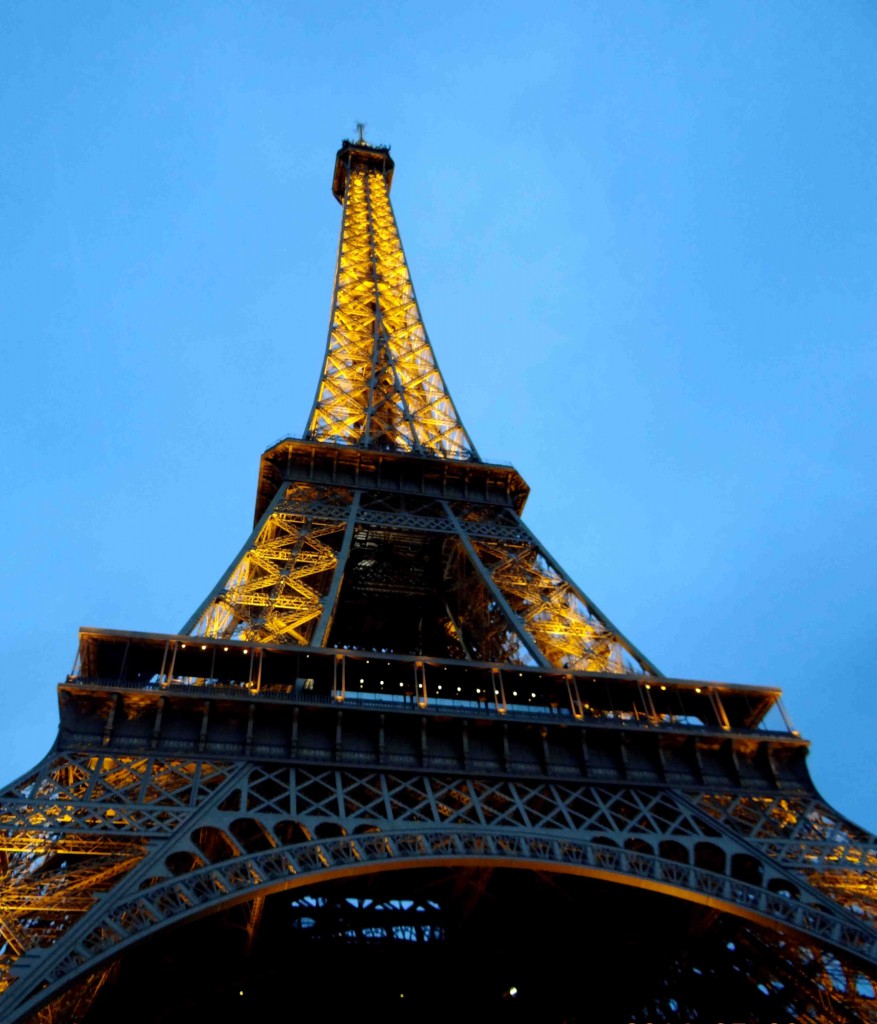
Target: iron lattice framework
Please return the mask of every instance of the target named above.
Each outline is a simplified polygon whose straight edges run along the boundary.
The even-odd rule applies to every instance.
[[[454,964],[470,935],[495,952],[492,973],[510,958],[502,932],[518,927],[525,943],[544,925],[536,910],[560,892],[559,913],[600,921],[588,952],[603,982],[632,958],[637,965],[602,1010],[606,1022],[744,1019],[840,1024],[874,1019],[877,969],[877,841],[822,802],[806,769],[807,743],[785,723],[776,689],[668,679],[617,630],[527,529],[520,517],[528,487],[513,469],[480,462],[451,401],[424,330],[389,201],[393,165],[388,150],[359,141],[339,151],[333,188],[344,210],[326,360],[305,440],[283,440],[262,456],[253,533],[179,635],[81,630],[78,668],[59,688],[60,734],[44,761],[0,794],[0,1022],[106,1020],[189,1019],[136,1011],[124,979],[153,976],[154,937],[184,936],[180,961],[208,949],[217,1001],[211,1017],[224,1021],[222,972],[235,979],[289,947],[299,958],[352,945],[361,965],[379,948],[416,975],[406,944]],[[528,1018],[586,1020],[588,993],[546,967]],[[510,918],[500,918],[502,880],[509,869],[543,887],[529,905],[516,881]],[[629,915],[651,942],[646,951],[612,921]],[[553,946],[551,966],[581,972],[565,946]],[[417,1012],[424,1021],[454,1008],[432,996]],[[492,1003],[485,979],[484,1009],[501,1017],[511,1004]]]
[[[333,192],[343,205],[343,219],[336,271],[331,323],[324,366],[306,436],[315,440],[453,458],[478,458],[474,448],[460,420],[440,372],[421,317],[389,198],[394,163],[387,149],[348,145],[338,156]]]

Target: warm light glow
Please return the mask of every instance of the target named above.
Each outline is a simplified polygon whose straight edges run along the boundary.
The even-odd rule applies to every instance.
[[[333,540],[344,528],[344,522],[316,520],[306,512],[314,498],[314,488],[305,484],[292,484],[286,489],[285,498],[261,529],[253,544],[225,581],[220,592],[200,618],[193,631],[198,635],[210,637],[232,637],[247,641],[294,643],[303,645],[311,642],[323,608],[323,598],[338,560]]]
[[[533,544],[479,535],[470,538],[479,559],[490,574],[492,581],[515,610],[527,632],[539,649],[555,667],[580,671],[642,673],[643,667],[625,644],[592,613],[569,581],[564,578]]]
[[[475,451],[460,421],[436,363],[419,311],[389,198],[387,182],[380,169],[353,168],[348,170],[337,270],[337,283],[325,362],[307,436],[315,440],[354,445],[372,445],[451,458],[469,458]]]

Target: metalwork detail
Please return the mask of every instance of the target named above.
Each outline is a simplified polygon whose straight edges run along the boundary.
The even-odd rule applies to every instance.
[[[306,441],[285,440],[262,456],[255,530],[179,636],[83,630],[77,670],[59,688],[61,728],[53,750],[35,769],[0,791],[0,1024],[80,1020],[122,953],[172,924],[236,907],[249,951],[271,894],[298,888],[304,914],[320,882],[398,869],[502,867],[577,875],[661,893],[703,907],[700,926],[727,940],[708,949],[689,932],[648,1004],[632,1009],[631,1022],[698,1019],[696,974],[707,985],[735,976],[797,1022],[840,1024],[877,1019],[877,838],[849,823],[820,800],[806,771],[806,741],[777,719],[778,689],[666,679],[580,590],[520,520],[528,487],[512,468],[481,464],[454,408],[424,329],[389,200],[392,164],[388,150],[364,143],[362,133],[338,153],[333,190],[344,206],[328,346]],[[353,939],[364,942],[375,928],[362,904]],[[676,1000],[677,987],[694,996],[690,1007]],[[418,942],[437,933],[414,926]]]
[[[523,526],[512,512],[503,510],[502,530],[493,526],[491,509],[468,506],[459,517],[449,512],[459,525],[466,546],[478,567],[504,599],[504,606],[524,644],[539,663],[572,670],[643,674],[658,674],[656,670],[589,608],[583,596],[546,556]]]
[[[728,997],[727,985],[743,978],[750,991],[755,1020],[801,1022],[805,1024],[862,1024],[875,1019],[874,979],[851,963],[845,963],[819,945],[752,928],[729,928],[727,922],[715,917],[709,924],[709,943],[700,941],[674,964],[664,980],[663,992],[641,1011],[629,1014],[632,1024],[696,1019],[700,1012],[698,998],[685,1000],[681,993],[695,981],[695,990],[715,992],[717,997],[711,1004],[723,1015]],[[724,954],[724,964],[716,954]]]
[[[227,578],[215,592],[211,601],[191,631],[195,635],[308,645],[323,610],[323,601],[338,563],[338,551],[346,520],[340,507],[326,501],[323,492],[307,485],[299,484],[286,490],[284,499],[275,506],[248,549]],[[349,492],[346,496],[348,512],[352,498]]]
[[[55,983],[72,973],[77,977],[84,966],[101,961],[131,941],[190,916],[263,893],[309,884],[315,874],[338,878],[377,864],[398,867],[432,862],[490,864],[512,863],[519,866],[566,869],[596,877],[613,877],[616,881],[646,884],[650,888],[691,894],[754,920],[775,925],[779,919],[789,929],[857,956],[874,957],[875,940],[873,934],[767,890],[690,864],[681,864],[652,855],[599,845],[571,838],[555,839],[513,831],[485,832],[457,828],[389,834],[378,833],[310,842],[246,854],[155,885],[105,911],[100,919],[47,975]]]
[[[437,364],[419,310],[391,206],[387,177],[383,167],[358,165],[348,149],[345,193],[343,199],[343,217],[330,330],[324,366],[307,432],[309,439],[458,459],[478,458],[476,451],[462,425]]]
[[[382,526],[404,531],[435,532],[452,535],[455,531],[454,525],[448,520],[441,501],[409,496],[384,495],[379,492],[367,492],[364,496],[357,518],[358,523],[373,526]]]
[[[877,934],[859,912],[813,884],[813,875],[776,850],[774,837],[754,838],[736,830],[734,817],[716,819],[696,793],[691,800],[669,789],[520,779],[309,767],[272,763],[243,764],[233,771],[206,760],[195,769],[168,776],[162,763],[149,777],[214,779],[213,787],[178,786],[192,804],[187,819],[162,835],[127,825],[128,847],[81,859],[79,869],[46,870],[39,856],[19,854],[0,906],[8,967],[14,966],[10,1022],[101,966],[128,945],[188,917],[323,878],[346,877],[361,871],[436,863],[502,865],[565,871],[649,888],[706,904],[810,941],[849,974],[852,962],[877,966]],[[62,843],[78,815],[43,816],[43,828],[31,830],[35,847]],[[123,797],[137,799],[124,782],[106,795],[128,822],[135,822]],[[114,776],[115,758],[94,758],[93,780]],[[51,794],[44,784],[35,812],[51,804]],[[788,837],[787,848],[803,841]],[[77,802],[65,788],[63,798]]]
[[[768,845],[772,855],[801,867],[829,867],[877,870],[877,838],[845,820],[817,798],[741,795],[731,796],[704,794],[701,801],[706,811],[718,819],[732,822],[736,830]]]
[[[34,1024],[68,1024],[68,1022],[84,1020],[89,1010],[94,1003],[105,983],[117,973],[117,963],[100,969],[93,974],[73,985],[35,1013],[32,1019]]]
[[[658,675],[658,670],[615,630],[549,557],[512,509],[488,503],[450,502],[419,496],[297,483],[284,486],[243,552],[183,631],[206,637],[305,645],[326,643],[341,595],[341,582],[347,572],[350,589],[363,595],[424,595],[445,592],[444,607],[430,612],[443,618],[444,648],[431,650],[406,632],[404,648],[384,631],[370,631],[376,649],[600,672]],[[369,637],[350,629],[350,610],[334,643],[339,646],[366,647]],[[447,538],[440,550],[434,547],[435,538]]]

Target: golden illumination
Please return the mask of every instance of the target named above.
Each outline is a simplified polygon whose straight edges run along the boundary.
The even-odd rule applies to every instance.
[[[549,662],[556,667],[586,671],[615,672],[643,672],[641,668],[622,644],[596,617],[592,616],[571,585],[529,544],[479,538],[473,540],[473,546],[497,586]]]
[[[206,637],[231,637],[251,641],[308,644],[323,608],[323,598],[338,560],[337,551],[326,541],[338,538],[343,532],[345,523],[334,520],[323,520],[312,514],[310,506],[316,497],[314,489],[304,485],[289,487],[285,499],[269,517],[253,543],[234,568],[220,593],[202,615],[193,632]]]
[[[347,174],[341,235],[331,324],[325,361],[307,436],[315,440],[462,459],[471,457],[475,451],[460,421],[439,370],[421,318],[389,198],[387,180],[380,169],[352,167]]]

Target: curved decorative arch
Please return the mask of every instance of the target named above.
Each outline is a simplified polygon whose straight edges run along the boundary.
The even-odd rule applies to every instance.
[[[65,989],[132,946],[167,928],[261,896],[332,880],[378,872],[428,867],[483,866],[557,871],[647,889],[714,908],[773,929],[783,930],[863,961],[877,961],[877,941],[869,930],[832,915],[821,907],[787,896],[764,885],[753,884],[688,863],[572,836],[504,829],[459,828],[387,830],[298,843],[247,854],[199,867],[183,876],[170,877],[100,904],[80,921],[60,957],[45,949],[36,963],[23,957],[19,998],[9,1024],[23,1019]],[[27,983],[38,974],[41,982]]]

